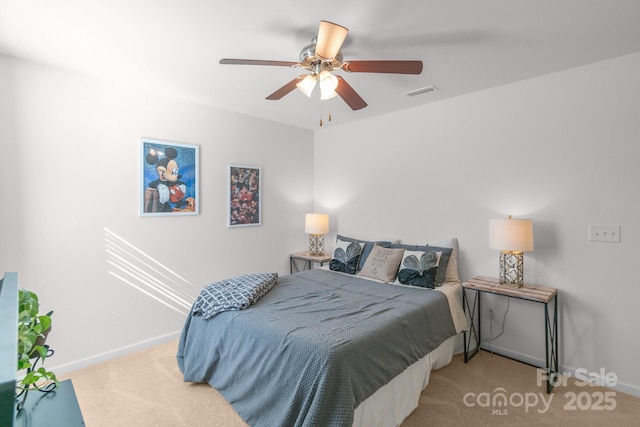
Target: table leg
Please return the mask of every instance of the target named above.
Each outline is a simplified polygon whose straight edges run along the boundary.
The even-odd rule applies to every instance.
[[[472,307],[470,306],[466,294],[466,290],[463,288],[463,310],[466,309],[470,317],[469,329],[467,333],[466,329],[463,334],[464,344],[464,362],[466,363],[479,352],[481,338],[481,334],[480,330],[481,326],[480,305],[480,292],[475,291],[475,296]],[[476,345],[471,353],[471,343],[474,335]],[[478,329],[475,328],[475,322],[476,314],[477,312]]]
[[[312,268],[312,261],[308,260],[303,260],[302,267],[302,269],[299,268],[298,264],[296,264],[295,259],[296,258],[290,257],[290,274],[293,274],[295,269],[295,272],[299,272],[309,270]]]
[[[547,377],[547,393],[550,394],[553,388],[553,382],[556,378],[559,371],[558,360],[558,332],[557,309],[557,294],[554,298],[553,317],[552,323],[549,314],[548,303],[544,303],[545,309],[545,353]]]

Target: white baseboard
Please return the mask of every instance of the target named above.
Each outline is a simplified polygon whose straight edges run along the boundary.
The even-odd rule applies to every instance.
[[[529,355],[517,352],[497,346],[488,346],[485,344],[481,344],[481,349],[488,352],[493,352],[499,355],[503,356],[535,366],[539,367],[543,369],[546,365],[546,361]],[[618,380],[615,386],[609,387],[610,389],[637,397],[640,397],[640,387],[622,382]],[[570,375],[572,377],[576,378],[576,367],[564,366],[561,363],[559,370],[561,373]],[[603,384],[606,382],[600,381],[601,379],[599,373],[590,373],[589,377],[595,376],[597,378],[596,382]]]
[[[95,355],[63,364],[59,365],[51,365],[47,368],[58,376],[70,373],[70,372],[97,364],[119,357],[150,348],[179,338],[181,331],[177,331],[171,333],[132,344]]]

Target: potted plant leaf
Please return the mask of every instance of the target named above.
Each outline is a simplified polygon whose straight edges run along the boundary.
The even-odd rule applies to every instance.
[[[44,392],[53,391],[59,383],[54,373],[45,369],[43,365],[46,358],[52,355],[53,351],[45,344],[47,336],[51,329],[51,322],[52,311],[44,315],[40,314],[38,296],[33,292],[20,289],[19,294],[18,342],[18,362],[17,369],[24,372],[24,376],[18,380],[16,385],[17,393],[16,399],[18,403],[17,408],[19,412],[24,405],[29,390],[38,390]]]

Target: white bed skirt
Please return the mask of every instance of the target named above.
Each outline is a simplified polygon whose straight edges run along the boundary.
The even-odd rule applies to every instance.
[[[429,381],[431,371],[442,368],[450,363],[454,354],[461,351],[462,343],[462,333],[448,339],[434,350],[410,366],[403,372],[379,389],[357,407],[354,413],[353,427],[386,427],[399,426],[404,420],[418,405],[420,394],[426,387]]]

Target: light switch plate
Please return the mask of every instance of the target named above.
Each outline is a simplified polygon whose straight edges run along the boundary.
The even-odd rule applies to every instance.
[[[620,225],[589,225],[588,231],[588,235],[589,241],[598,242],[609,242],[620,243]]]

